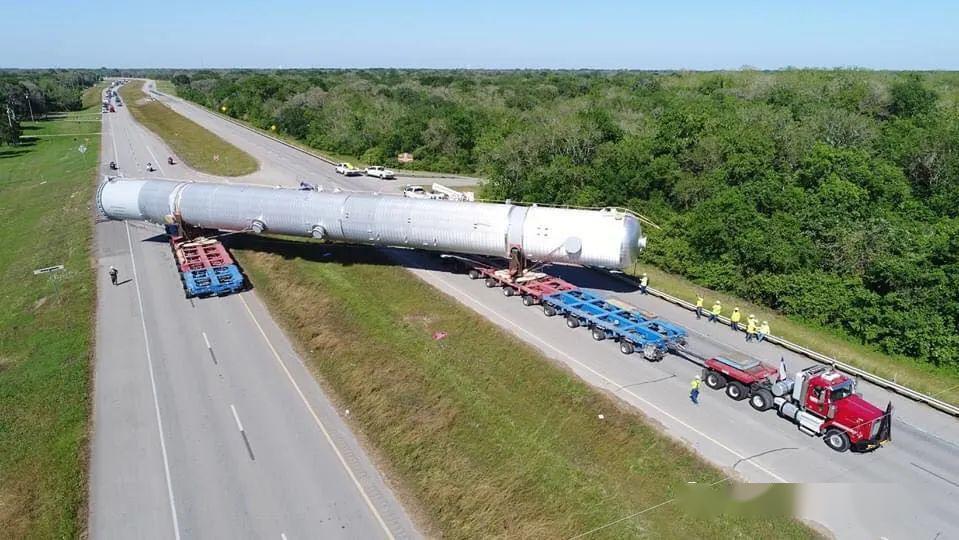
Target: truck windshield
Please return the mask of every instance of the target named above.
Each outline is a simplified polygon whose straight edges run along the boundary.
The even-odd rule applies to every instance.
[[[831,388],[831,398],[834,402],[847,397],[854,393],[854,386],[853,381],[849,380]]]

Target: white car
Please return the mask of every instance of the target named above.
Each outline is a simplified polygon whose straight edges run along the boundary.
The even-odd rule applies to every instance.
[[[365,174],[369,176],[376,177],[382,179],[395,179],[395,173],[391,170],[387,169],[382,166],[370,166],[365,169]]]
[[[433,195],[426,191],[422,186],[416,185],[406,185],[403,191],[403,196],[408,198],[421,199],[432,199]]]
[[[336,165],[335,170],[336,173],[341,174],[345,176],[350,176],[359,175],[363,172],[351,164],[347,162],[343,162]]]

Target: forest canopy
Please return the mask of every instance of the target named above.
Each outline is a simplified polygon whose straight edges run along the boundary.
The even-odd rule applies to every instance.
[[[959,367],[959,104],[959,74],[874,72],[859,70],[787,70],[767,72],[745,70],[731,72],[465,71],[383,70],[353,71],[190,71],[168,73],[181,96],[300,140],[321,150],[397,167],[396,154],[411,151],[414,168],[480,174],[488,178],[485,197],[586,206],[622,205],[650,217],[664,228],[653,232],[646,258],[663,269],[689,277],[700,285],[727,291],[896,354],[943,366]]]

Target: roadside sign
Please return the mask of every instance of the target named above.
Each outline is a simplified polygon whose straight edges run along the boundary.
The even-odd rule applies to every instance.
[[[87,150],[87,149],[86,145],[81,144],[78,149],[78,151],[82,154],[84,154]]]
[[[38,275],[50,273],[60,271],[64,269],[64,265],[57,265],[55,266],[46,267],[33,270],[33,274]]]

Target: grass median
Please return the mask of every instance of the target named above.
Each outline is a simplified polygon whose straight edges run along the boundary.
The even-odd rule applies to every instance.
[[[7,538],[71,538],[79,536],[85,528],[87,441],[89,423],[95,286],[91,264],[92,215],[91,204],[99,153],[100,123],[77,122],[75,112],[65,118],[25,124],[24,135],[39,136],[14,147],[0,147],[0,282],[0,444],[0,536]],[[34,269],[63,265],[62,271],[34,275]]]
[[[725,316],[736,306],[762,320],[769,321],[772,333],[792,342],[911,388],[954,405],[959,405],[959,374],[953,370],[917,363],[914,359],[887,355],[867,346],[838,335],[829,330],[791,319],[768,308],[762,307],[730,295],[709,290],[679,276],[666,273],[651,265],[639,264],[629,272],[639,275],[646,271],[650,279],[650,286],[673,296],[695,303],[697,294],[702,294],[705,300],[704,305],[707,310],[717,298],[722,302]]]
[[[692,481],[701,486],[721,482],[710,489],[718,500],[728,486],[723,472],[705,463],[691,451],[659,432],[646,418],[560,368],[523,343],[390,262],[377,249],[284,239],[233,237],[231,246],[272,312],[291,334],[313,373],[321,380],[369,444],[389,475],[414,502],[437,536],[456,538],[568,538],[614,522],[589,538],[673,537],[804,538],[814,534],[796,521],[728,514],[709,517],[689,512],[677,502],[656,506],[678,496]],[[615,521],[645,509],[649,510],[630,519]]]
[[[124,102],[137,121],[162,138],[182,161],[195,170],[213,175],[234,177],[254,173],[258,168],[258,164],[253,157],[159,102],[154,100],[143,92],[139,81],[132,81],[122,86],[119,92]]]

